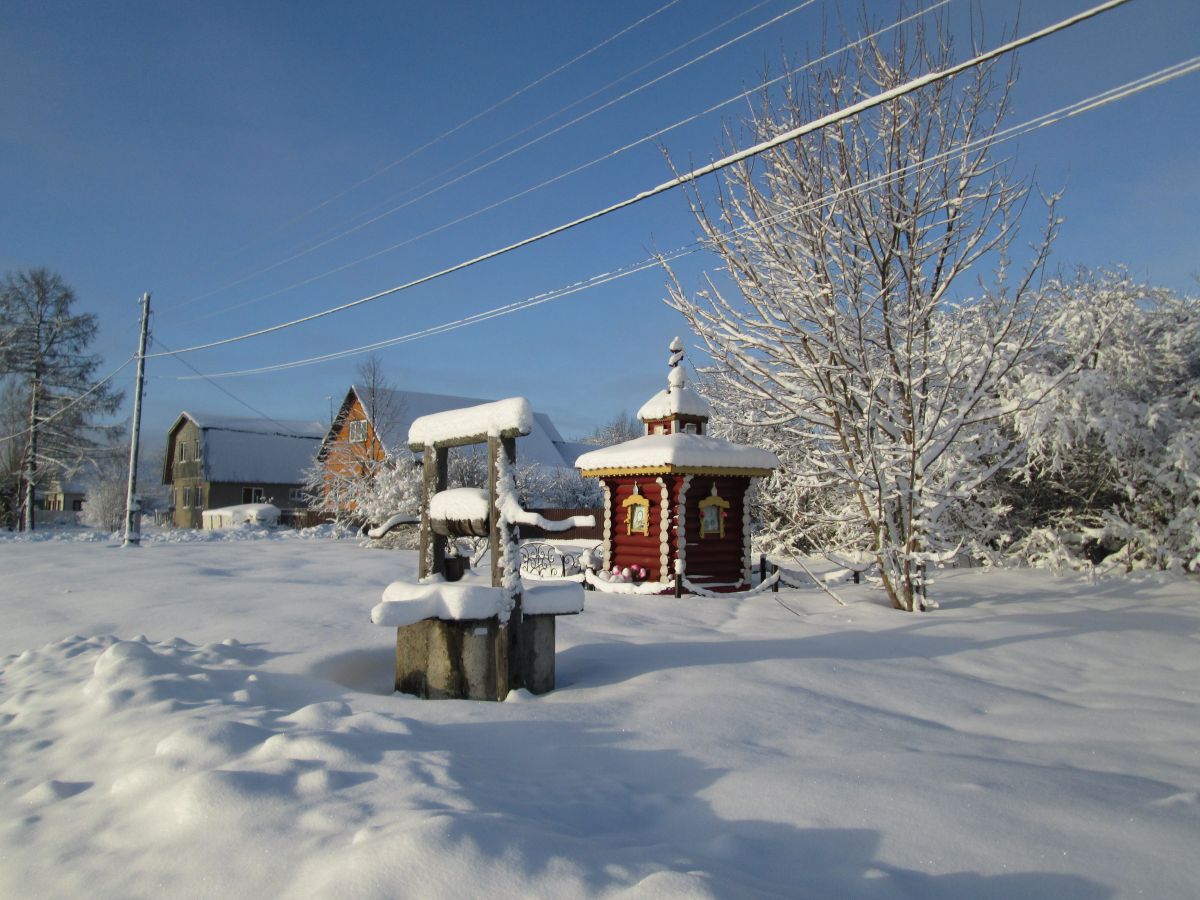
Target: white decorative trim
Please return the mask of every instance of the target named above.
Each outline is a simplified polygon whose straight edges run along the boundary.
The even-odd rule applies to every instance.
[[[692,474],[686,474],[682,481],[679,494],[677,522],[677,546],[676,569],[677,573],[686,572],[686,548],[687,544],[686,529],[686,495],[693,478]]]
[[[602,552],[604,569],[609,570],[612,565],[612,498],[610,486],[607,482],[601,481],[604,497],[604,518]]]
[[[690,582],[685,576],[682,580],[682,585],[689,591],[700,596],[718,599],[743,599],[771,589],[773,585],[781,580],[780,572],[776,571],[756,587],[746,591],[722,593],[709,591]]]
[[[743,581],[750,584],[752,576],[752,544],[751,521],[748,499],[750,487],[748,483],[742,496],[743,516],[743,556],[744,560],[743,571]]]
[[[669,585],[649,581],[638,583],[626,582],[606,581],[594,572],[585,570],[583,577],[584,583],[590,585],[599,592],[618,594],[657,595],[671,589]]]
[[[666,584],[670,582],[670,577],[668,570],[670,542],[670,514],[669,491],[667,484],[661,476],[655,479],[660,486],[661,490],[660,521],[660,583]]]

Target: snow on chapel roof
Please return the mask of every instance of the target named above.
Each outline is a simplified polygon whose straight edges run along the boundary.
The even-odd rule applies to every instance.
[[[638,418],[644,421],[669,418],[680,415],[707,418],[711,411],[707,401],[686,384],[685,376],[680,364],[684,356],[682,344],[679,337],[675,337],[669,345],[671,353],[669,363],[670,369],[667,388],[659,392],[642,406],[637,413]]]
[[[769,451],[733,443],[719,438],[676,430],[673,434],[650,434],[615,445],[587,452],[577,458],[575,464],[585,475],[595,476],[652,471],[721,472],[766,476],[779,465],[778,458]],[[708,419],[711,411],[706,401],[686,385],[682,367],[683,345],[677,336],[670,345],[668,388],[657,394],[639,410],[638,417],[646,422],[682,415]]]
[[[733,470],[765,475],[780,465],[777,457],[770,451],[733,443],[716,437],[684,433],[648,435],[581,455],[575,464],[586,475],[604,471],[624,471],[633,472],[650,469],[677,470]]]

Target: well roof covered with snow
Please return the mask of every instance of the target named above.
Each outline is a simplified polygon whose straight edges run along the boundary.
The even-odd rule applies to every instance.
[[[413,391],[380,389],[375,392],[375,402],[371,403],[371,394],[363,385],[351,385],[334,425],[325,435],[323,447],[336,439],[341,420],[357,398],[385,451],[389,453],[407,445],[410,428],[417,419],[448,411],[490,403],[484,399]],[[528,434],[517,439],[517,453],[519,462],[558,468],[571,468],[581,449],[579,445],[565,440],[546,414],[534,411]]]

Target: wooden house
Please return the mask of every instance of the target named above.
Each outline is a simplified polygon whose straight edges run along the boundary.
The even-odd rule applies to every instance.
[[[603,551],[605,571],[629,569],[635,581],[671,584],[677,568],[690,583],[708,590],[740,590],[749,586],[751,577],[750,514],[746,499],[752,478],[768,476],[779,464],[773,453],[707,435],[710,411],[707,402],[688,386],[681,366],[682,346],[677,338],[672,342],[668,386],[653,397],[637,412],[646,429],[645,436],[581,455],[575,463],[584,475],[600,478],[604,491]]]
[[[480,399],[403,390],[374,389],[361,385],[351,385],[321,443],[317,458],[327,471],[326,482],[327,490],[336,491],[341,477],[355,479],[368,475],[373,468],[392,456],[398,448],[406,447],[409,429],[416,419],[439,413],[488,403]],[[577,456],[586,446],[564,440],[546,414],[534,412],[530,433],[517,439],[518,455],[522,462],[559,469],[571,469]]]
[[[271,503],[287,513],[307,509],[304,490],[305,472],[314,462],[325,427],[320,422],[284,421],[182,413],[168,431],[162,482],[170,487],[171,523],[178,527],[201,528],[203,510],[253,503]]]
[[[60,478],[55,478],[36,490],[35,519],[37,525],[64,525],[79,524],[88,489],[83,484],[66,481]]]

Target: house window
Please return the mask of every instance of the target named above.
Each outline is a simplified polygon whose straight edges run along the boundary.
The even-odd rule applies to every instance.
[[[367,442],[367,422],[364,420],[356,420],[349,423],[349,440],[353,443]]]
[[[177,458],[179,462],[184,462],[187,458],[187,448],[188,444],[184,441],[180,441],[177,450]]]
[[[187,508],[192,506],[192,489],[186,486],[183,490],[183,498],[182,507]]]
[[[77,512],[82,511],[83,507],[83,500],[79,499],[73,499],[72,502],[72,511]]]
[[[264,503],[264,489],[260,487],[244,487],[242,491],[242,503]]]
[[[305,500],[305,488],[294,488],[289,489],[289,501],[297,503],[303,503]]]
[[[193,490],[193,503],[196,508],[202,508],[202,495],[203,491],[201,486],[196,486]]]

